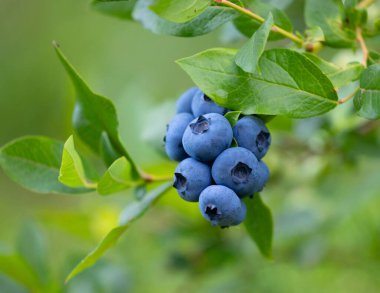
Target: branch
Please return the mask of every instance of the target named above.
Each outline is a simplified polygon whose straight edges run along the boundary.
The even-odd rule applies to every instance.
[[[338,104],[342,104],[346,102],[355,96],[356,94],[360,89],[359,86],[354,92],[343,98],[339,100],[338,99]]]
[[[370,6],[374,1],[375,0],[364,0],[359,3],[358,4],[356,7],[359,9],[364,9]]]
[[[366,67],[367,65],[368,53],[369,55],[368,49],[365,42],[363,37],[361,28],[357,28],[356,33],[357,31],[357,40],[360,45],[363,54],[363,58],[361,63]]]
[[[262,23],[266,20],[265,19],[259,15],[256,14],[250,10],[246,8],[242,7],[227,0],[213,0],[217,3],[223,4],[227,6],[240,12],[241,13],[246,15],[252,18],[261,23]],[[304,43],[302,39],[291,32],[289,32],[281,28],[276,25],[273,25],[271,29],[274,32],[276,32],[280,34],[298,44],[302,47]]]

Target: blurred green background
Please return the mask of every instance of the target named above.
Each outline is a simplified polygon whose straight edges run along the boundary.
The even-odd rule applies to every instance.
[[[378,122],[369,122],[356,117],[350,103],[322,117],[295,121],[279,117],[268,124],[273,136],[273,146],[266,159],[272,173],[271,179],[263,194],[264,201],[271,207],[275,220],[274,261],[269,261],[262,258],[242,227],[221,230],[210,226],[199,214],[197,205],[182,202],[174,192],[168,193],[155,208],[133,226],[100,262],[65,285],[63,281],[70,270],[118,222],[118,214],[134,197],[132,192],[104,198],[95,194],[66,196],[33,194],[16,185],[0,171],[0,292],[284,292],[380,292],[380,128]],[[236,46],[242,43],[224,43],[231,32],[227,27],[207,36],[189,39],[153,35],[137,24],[104,16],[90,9],[87,0],[46,1],[0,0],[0,146],[20,136],[32,134],[45,135],[64,140],[71,134],[70,117],[73,104],[73,89],[52,49],[51,42],[56,39],[71,61],[95,91],[111,98],[117,106],[122,137],[127,147],[140,165],[168,175],[174,166],[161,156],[162,138],[166,123],[174,112],[175,98],[192,83],[173,61],[211,47],[222,46]],[[358,57],[353,52],[326,50],[321,54],[342,64]],[[292,19],[299,22],[302,0],[288,8]],[[371,40],[372,46],[379,47],[380,40]]]

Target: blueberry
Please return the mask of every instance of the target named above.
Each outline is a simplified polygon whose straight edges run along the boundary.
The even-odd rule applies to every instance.
[[[237,219],[235,223],[234,221],[234,225],[238,225],[244,221],[246,217],[247,211],[246,205],[245,205],[243,201],[241,201],[241,211],[238,218]]]
[[[236,147],[225,150],[217,157],[212,167],[212,176],[216,184],[224,185],[232,189],[240,198],[252,194],[258,190],[259,178],[258,174],[259,168],[259,163],[254,154],[245,148],[240,147]]]
[[[191,158],[188,158],[179,163],[175,171],[173,187],[177,189],[178,194],[186,201],[194,202],[198,201],[200,195],[202,191],[212,183],[210,168],[208,165],[202,163],[195,160]]]
[[[269,178],[270,174],[269,170],[267,166],[263,161],[259,161],[258,178],[257,190],[254,192],[259,192],[263,190],[265,185]]]
[[[183,134],[190,121],[193,120],[193,116],[188,113],[180,113],[175,116],[171,121],[168,126],[166,135],[164,139],[165,143],[165,148],[166,152],[170,159],[180,161],[184,159],[188,156],[185,151],[182,144],[182,140]]]
[[[210,222],[214,226],[218,225],[224,227],[235,225],[239,223],[242,217],[242,207],[241,202],[239,198],[234,191],[224,186],[220,185],[212,185],[203,190],[199,198],[199,204],[200,210],[204,218]]]
[[[200,91],[199,88],[195,87],[192,87],[183,93],[178,99],[176,105],[176,113],[188,113],[192,114],[192,111],[191,107],[194,95],[199,91]]]
[[[187,154],[196,159],[205,162],[213,161],[222,151],[229,147],[232,141],[233,134],[232,133],[232,129],[227,119],[222,115],[214,113],[209,113],[194,119],[187,127],[184,133],[182,143]]]
[[[246,148],[253,152],[257,158],[257,159],[261,159],[266,154],[271,143],[271,137],[269,131],[261,119],[253,116],[246,116],[239,120],[238,120],[233,129],[234,136],[239,146]]]
[[[195,94],[191,106],[194,116],[200,116],[209,113],[217,113],[223,115],[226,113],[226,109],[218,105],[200,90],[198,90]]]

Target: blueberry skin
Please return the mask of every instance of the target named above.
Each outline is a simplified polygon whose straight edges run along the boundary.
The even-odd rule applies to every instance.
[[[240,221],[242,217],[242,207],[241,202],[239,198],[234,191],[224,186],[220,185],[212,185],[203,190],[199,198],[199,207],[203,217],[207,220],[214,226],[228,227],[230,226],[237,225]]]
[[[245,204],[242,200],[241,203],[241,211],[239,215],[238,220],[237,218],[235,223],[234,221],[234,225],[238,225],[244,221],[246,217],[247,211],[247,209]]]
[[[166,135],[164,139],[165,143],[165,149],[167,154],[171,160],[180,161],[188,157],[188,156],[183,147],[182,142],[183,133],[188,125],[193,119],[192,115],[188,113],[180,113],[173,118],[168,125],[167,131]]]
[[[207,187],[212,184],[211,171],[209,166],[195,160],[191,158],[188,158],[179,163],[175,171],[173,187],[177,189],[177,191],[181,198],[187,201],[193,202],[197,202],[202,191]]]
[[[237,122],[233,128],[234,137],[240,147],[243,147],[248,149],[255,154],[255,155],[259,160],[264,157],[268,150],[271,143],[271,136],[269,131],[261,119],[253,116],[247,116],[237,121]]]
[[[254,192],[259,192],[263,190],[270,176],[270,172],[268,167],[267,166],[263,161],[259,161],[258,178],[257,190]]]
[[[245,148],[239,147],[231,148],[224,151],[217,157],[212,167],[212,176],[216,184],[224,185],[230,188],[240,197],[248,196],[251,195],[259,189],[259,163],[254,154]]]
[[[198,87],[192,87],[183,93],[178,99],[176,103],[176,113],[188,113],[193,114],[192,111],[191,107],[194,95],[199,91],[200,91]]]
[[[200,90],[198,90],[195,94],[191,105],[192,111],[195,117],[210,113],[217,113],[223,115],[228,111],[224,108],[218,105]]]
[[[213,161],[219,154],[230,146],[233,136],[232,129],[227,119],[222,115],[214,113],[209,113],[195,119],[187,126],[182,139],[183,146],[188,155],[200,161],[207,162]]]

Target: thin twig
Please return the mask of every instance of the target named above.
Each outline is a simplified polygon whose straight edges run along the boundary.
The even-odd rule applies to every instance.
[[[217,3],[219,3],[225,5],[238,11],[256,20],[261,23],[262,23],[266,20],[264,18],[248,9],[240,6],[227,0],[213,0]],[[304,43],[302,39],[291,32],[289,32],[281,28],[276,25],[273,25],[271,30],[280,34],[293,41],[303,47],[303,43]]]
[[[366,68],[367,64],[368,54],[369,54],[368,49],[366,45],[365,41],[363,37],[361,28],[357,28],[356,32],[357,34],[357,40],[360,45],[362,52],[363,56],[361,64],[362,63]]]
[[[356,7],[360,9],[363,9],[368,7],[375,1],[373,0],[364,0],[359,3],[358,4]]]
[[[342,104],[353,98],[360,89],[359,86],[354,92],[343,98],[339,100],[338,99],[338,104]]]

